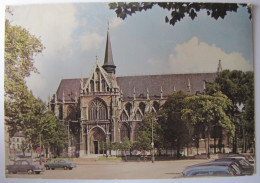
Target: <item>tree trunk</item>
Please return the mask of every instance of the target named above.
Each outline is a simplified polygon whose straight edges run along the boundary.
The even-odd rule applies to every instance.
[[[180,149],[179,138],[177,138],[177,157],[179,160],[180,156]]]

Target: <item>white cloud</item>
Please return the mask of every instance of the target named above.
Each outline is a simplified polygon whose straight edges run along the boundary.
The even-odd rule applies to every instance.
[[[28,87],[32,90],[35,97],[42,97],[40,98],[45,99],[47,98],[46,94],[47,88],[48,84],[47,86],[47,82],[43,77],[42,78],[40,74],[33,73],[29,78],[26,78],[27,84]]]
[[[61,4],[57,5],[53,4],[51,5],[47,5],[41,4],[43,5],[19,6],[12,7],[14,16],[9,16],[8,19],[10,19],[13,24],[19,25],[29,30],[31,34],[35,35],[38,37],[40,37],[43,44],[46,48],[43,53],[47,57],[55,57],[59,56],[60,57],[66,58],[73,52],[69,45],[73,42],[72,34],[78,25],[78,21],[77,21],[75,16],[76,10],[75,6],[70,4]]]
[[[151,58],[150,57],[147,61],[150,65],[155,66],[161,65],[161,61],[157,59]]]
[[[204,42],[199,42],[198,37],[194,37],[190,40],[180,45],[177,45],[174,49],[174,53],[169,55],[169,63],[171,67],[172,71],[177,72],[216,72],[218,64],[218,60],[221,59],[222,61],[222,65],[223,69],[228,69],[232,70],[234,69],[246,71],[253,70],[252,64],[241,55],[243,54],[236,52],[226,53],[222,50],[214,45],[209,45]]]
[[[104,37],[95,32],[91,33],[87,32],[85,34],[80,37],[80,46],[82,51],[86,51],[90,50],[94,48],[96,49],[100,47],[102,42],[103,42],[104,38]]]
[[[124,21],[120,18],[114,17],[112,20],[112,21],[109,26],[111,27],[109,28],[116,28],[120,25],[124,23]]]

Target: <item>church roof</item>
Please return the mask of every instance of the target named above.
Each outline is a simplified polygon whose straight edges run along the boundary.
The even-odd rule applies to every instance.
[[[186,92],[190,91],[190,94],[194,94],[198,91],[202,92],[204,88],[204,81],[213,82],[217,75],[216,73],[197,73],[193,74],[177,74],[155,75],[132,76],[121,77],[117,77],[118,85],[122,91],[124,97],[133,97],[133,92],[135,87],[135,93],[136,97],[147,97],[147,89],[148,89],[150,97],[156,96],[160,96],[162,91],[163,96],[167,96],[171,94],[176,91],[176,92],[181,90]]]
[[[75,78],[77,79],[62,79],[60,84],[58,88],[56,93],[58,101],[62,101],[63,99],[63,94],[64,92],[64,97],[66,101],[73,101],[75,98],[76,95],[78,97],[80,94],[81,85],[80,84],[81,79],[79,78]],[[87,79],[84,79],[84,83],[86,83]]]
[[[163,96],[167,96],[171,94],[175,91],[180,91],[180,90],[194,94],[198,91],[202,92],[204,88],[204,81],[209,82],[213,82],[217,75],[217,73],[193,73],[189,74],[175,74],[153,75],[129,76],[124,76],[116,78],[118,86],[119,86],[124,98],[133,97],[134,89],[135,87],[135,92],[136,98],[141,97],[146,97],[147,93],[147,89],[148,89],[150,97],[159,96],[161,95],[161,88]],[[74,101],[75,96],[79,96],[81,87],[80,84],[81,79],[80,78],[76,79],[62,79],[57,91],[57,97],[58,101],[62,101],[63,93],[66,101]],[[86,83],[88,78],[84,78],[84,86]]]

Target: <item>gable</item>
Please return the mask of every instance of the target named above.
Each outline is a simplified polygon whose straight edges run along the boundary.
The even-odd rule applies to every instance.
[[[85,89],[89,92],[104,92],[109,91],[109,90],[111,87],[111,85],[108,79],[108,77],[106,71],[97,63],[96,63],[92,72],[90,75],[89,79],[88,79],[86,84],[84,88]]]

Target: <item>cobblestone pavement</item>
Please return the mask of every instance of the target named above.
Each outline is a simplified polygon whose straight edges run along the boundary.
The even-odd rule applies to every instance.
[[[210,160],[176,160],[174,161],[156,161],[153,163],[149,161],[147,162],[78,162],[77,167],[72,170],[65,170],[61,169],[51,170],[46,170],[42,173],[38,175],[34,174],[30,175],[26,174],[6,174],[6,178],[24,178],[29,179],[33,178],[38,179],[86,179],[90,180],[105,179],[169,179],[176,178],[180,177],[182,171],[188,166],[193,164],[206,162]]]

